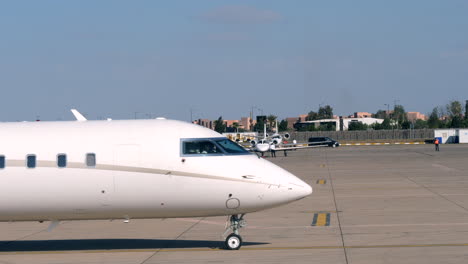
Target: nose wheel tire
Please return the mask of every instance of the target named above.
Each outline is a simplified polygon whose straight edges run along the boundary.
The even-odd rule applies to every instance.
[[[225,244],[225,248],[228,250],[239,250],[242,244],[242,239],[240,235],[239,236],[239,231],[241,228],[246,226],[246,222],[243,218],[245,214],[240,214],[242,215],[233,215],[229,216],[226,225],[226,229],[223,235],[224,238],[226,234],[230,233],[231,234],[226,237]]]
[[[225,241],[225,245],[226,249],[231,250],[239,250],[242,244],[242,239],[240,236],[233,233],[227,237]]]

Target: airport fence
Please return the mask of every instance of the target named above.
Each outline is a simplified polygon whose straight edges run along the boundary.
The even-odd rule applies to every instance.
[[[432,139],[434,136],[434,129],[411,129],[409,130],[378,130],[356,131],[308,131],[300,132],[296,131],[291,133],[292,138],[297,140],[299,142],[306,142],[309,137],[329,137],[334,139],[338,141],[386,141],[384,140],[393,141],[397,140],[410,141],[423,141],[427,139]]]

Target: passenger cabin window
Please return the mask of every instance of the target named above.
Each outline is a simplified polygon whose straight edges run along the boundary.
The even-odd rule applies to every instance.
[[[5,156],[1,155],[0,156],[0,169],[4,169],[5,167]]]
[[[26,161],[27,168],[35,168],[36,166],[36,155],[34,155],[30,154],[32,155],[27,155],[27,163]]]
[[[88,153],[87,155],[86,153],[86,165],[89,167],[95,167],[96,165],[96,154],[92,153]]]
[[[65,168],[67,165],[67,158],[66,154],[61,154],[57,155],[57,166],[60,168]]]
[[[183,144],[183,154],[189,155],[192,154],[222,154],[222,151],[218,149],[218,147],[212,142],[208,140],[196,140],[192,141],[184,141]]]

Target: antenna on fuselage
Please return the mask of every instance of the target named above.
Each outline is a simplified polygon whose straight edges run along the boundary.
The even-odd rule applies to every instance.
[[[75,109],[71,109],[72,114],[73,114],[76,119],[76,120],[81,122],[83,121],[87,121],[87,120],[79,111]]]

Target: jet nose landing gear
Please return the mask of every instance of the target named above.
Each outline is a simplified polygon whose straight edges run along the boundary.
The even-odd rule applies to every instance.
[[[233,215],[229,217],[227,222],[226,225],[227,226],[226,230],[223,235],[224,236],[230,231],[232,230],[232,233],[228,236],[227,237],[225,241],[225,245],[226,249],[231,250],[239,250],[242,244],[242,239],[239,233],[240,228],[245,227],[247,222],[243,219],[244,215],[245,214],[243,214],[239,216],[237,215]]]
[[[233,233],[226,238],[225,245],[226,249],[231,250],[236,250],[240,249],[242,243],[242,239],[240,236]]]

